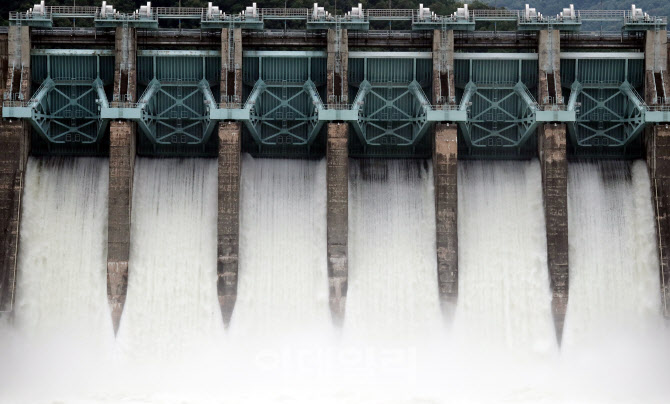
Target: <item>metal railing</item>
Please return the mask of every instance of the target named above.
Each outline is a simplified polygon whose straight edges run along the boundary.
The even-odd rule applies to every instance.
[[[26,107],[29,105],[30,101],[9,100],[4,100],[2,104],[4,108],[13,107]]]
[[[647,108],[650,111],[670,111],[670,105],[648,105]]]
[[[93,18],[134,21],[139,20],[155,20],[159,18],[171,18],[198,19],[205,21],[256,21],[266,19],[286,19],[314,21],[389,21],[400,20],[416,22],[447,22],[460,21],[473,22],[477,20],[486,21],[516,21],[520,23],[579,23],[583,21],[616,21],[628,24],[653,24],[660,25],[667,24],[667,17],[645,16],[634,15],[631,10],[576,10],[574,18],[555,16],[542,16],[526,17],[525,11],[500,9],[492,10],[469,10],[467,18],[458,17],[454,14],[441,16],[430,13],[424,14],[417,9],[365,9],[362,16],[329,14],[314,16],[310,8],[258,8],[256,16],[240,14],[231,14],[209,13],[208,8],[194,7],[151,7],[146,14],[134,13],[109,13],[102,17],[100,7],[92,6],[46,6],[43,12],[10,12],[10,20],[51,20],[55,18]]]
[[[289,18],[302,17],[307,18],[308,15],[310,15],[309,9],[305,8],[262,8],[258,10],[259,17],[274,17],[279,18],[284,17]]]
[[[637,98],[639,102],[645,106],[647,106],[646,105],[643,98],[633,86],[631,84],[630,89],[632,94]]]
[[[425,105],[429,107],[430,107],[431,110],[454,111],[460,110],[460,105],[451,103],[449,104]]]
[[[634,18],[630,16],[626,16],[624,19],[624,23],[627,24],[643,23],[646,24],[667,25],[668,22],[667,17],[661,17],[649,16],[645,18]]]
[[[523,85],[524,86],[519,86],[530,100],[532,101],[532,104],[529,106],[539,109],[539,105],[536,100],[535,97],[530,91],[527,86]]]
[[[509,89],[514,87],[519,81],[504,81],[484,80],[473,82],[477,87],[486,88],[484,89],[493,87],[498,88],[504,88]]]
[[[323,108],[329,110],[351,110],[353,106],[353,104],[345,103],[328,103],[330,104],[325,104],[324,103]]]
[[[557,104],[544,104],[543,107],[544,110],[553,111],[567,111],[567,105]]]
[[[605,87],[614,88],[618,88],[623,83],[622,81],[614,80],[579,80],[579,83],[583,85],[584,86],[591,86],[600,87],[607,88]]]
[[[371,20],[376,19],[381,19],[404,18],[412,18],[417,11],[413,9],[369,9],[364,11],[365,16]]]
[[[207,10],[206,8],[192,7],[156,7],[152,9],[152,14],[155,14],[160,17],[182,17],[186,18],[191,17],[200,17],[204,15]]]
[[[109,103],[109,107],[112,108],[138,108],[139,104],[138,102],[124,101],[113,101]]]
[[[519,20],[523,14],[523,12],[519,10],[508,10],[498,9],[496,10],[470,10],[470,15],[474,20],[489,21],[514,21]]]
[[[621,10],[577,10],[576,13],[577,17],[584,21],[619,21],[623,19],[626,15],[631,13],[629,11]]]
[[[219,110],[220,109],[242,109],[243,107],[243,103],[239,102],[221,102],[217,104]]]
[[[91,15],[95,15],[100,9],[100,7],[92,6],[47,6],[45,8],[47,13],[54,14],[70,14]]]

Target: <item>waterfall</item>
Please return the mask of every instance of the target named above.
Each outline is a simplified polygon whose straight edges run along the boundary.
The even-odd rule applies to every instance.
[[[344,327],[346,333],[354,338],[366,338],[371,341],[401,340],[438,333],[442,325],[439,303],[436,266],[435,215],[432,170],[428,161],[418,160],[350,160],[349,231],[349,284]]]
[[[556,343],[551,310],[551,295],[549,285],[545,225],[543,208],[540,164],[535,160],[530,162],[459,162],[458,187],[459,297],[455,321],[456,333],[471,343],[479,340],[529,351],[546,352],[555,349]]]
[[[223,328],[216,287],[217,165],[215,159],[160,159],[138,158],[135,164],[128,288],[127,298],[117,337],[119,348],[131,356],[140,357],[154,355],[174,357],[204,348],[222,337]]]
[[[644,161],[637,161],[632,164],[625,162],[570,163],[568,188],[569,198],[570,290],[564,338],[566,346],[588,345],[591,338],[596,342],[604,337],[610,340],[615,335],[643,332],[647,328],[657,326],[660,319],[660,291],[654,217],[652,208],[650,182]]]
[[[96,346],[113,336],[106,295],[106,240],[108,180],[107,159],[85,158],[30,158],[27,166],[22,211],[21,232],[15,312],[17,327],[22,330],[30,337],[56,338],[59,334],[65,338],[75,338],[80,343],[90,343]]]
[[[644,162],[569,165],[570,296],[562,354],[557,355],[552,318],[539,162],[458,162],[459,301],[450,331],[440,312],[436,267],[434,194],[431,164],[418,160],[350,160],[349,207],[349,288],[343,329],[334,331],[329,313],[326,244],[326,161],[256,159],[244,154],[241,173],[239,281],[237,302],[228,333],[223,328],[216,290],[217,163],[212,159],[137,159],[135,165],[128,295],[115,346],[106,294],[105,266],[108,171],[106,159],[30,159],[26,176],[14,324],[0,326],[0,403],[87,402],[99,404],[120,402],[147,403],[281,402],[310,403],[584,402],[667,403],[670,348],[666,331],[660,330],[658,262],[649,181]]]
[[[107,301],[106,274],[108,171],[108,160],[100,158],[30,158],[27,163],[22,209],[15,303],[12,324],[0,324],[0,403],[34,403],[48,401],[52,398],[84,394],[99,376],[100,362],[109,357],[113,347],[113,329]]]
[[[234,338],[256,338],[266,335],[268,340],[274,340],[292,335],[328,329],[331,322],[328,303],[328,290],[326,244],[326,172],[325,161],[269,159],[257,159],[245,154],[242,159],[241,188],[239,274],[238,295],[229,330]]]

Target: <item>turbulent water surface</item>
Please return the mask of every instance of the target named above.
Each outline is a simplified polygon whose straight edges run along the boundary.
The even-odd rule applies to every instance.
[[[350,160],[349,213],[349,291],[343,328],[333,328],[329,313],[326,244],[326,161],[268,160],[242,156],[238,300],[229,329],[224,330],[216,294],[217,167],[215,159],[137,159],[135,170],[128,297],[118,336],[113,335],[106,296],[107,159],[30,159],[26,176],[15,313],[0,317],[0,403],[191,403],[667,403],[670,396],[670,337],[660,317],[658,269],[649,183],[644,163],[572,163],[569,170],[570,299],[563,347],[558,348],[552,324],[540,168],[537,162],[459,162],[459,301],[454,317],[441,315],[437,286],[433,181],[430,161]]]
[[[140,158],[136,160],[132,209],[131,246],[129,263],[132,273],[129,277],[127,299],[117,335],[118,346],[124,355],[133,359],[147,355],[169,357],[189,353],[222,338],[223,331],[216,287],[217,164],[215,159],[156,159]]]
[[[467,162],[459,165],[459,207],[458,224],[459,246],[459,300],[457,308],[455,326],[460,338],[468,340],[473,338],[521,349],[545,352],[556,346],[551,311],[551,298],[548,275],[546,238],[543,208],[541,175],[539,162]]]

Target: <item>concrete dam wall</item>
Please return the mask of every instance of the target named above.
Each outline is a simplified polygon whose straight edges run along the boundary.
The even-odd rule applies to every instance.
[[[471,210],[472,185],[460,183],[471,175],[495,189],[494,175],[474,160],[537,160],[532,169],[506,168],[504,178],[533,178],[541,195],[534,220],[544,219],[541,259],[551,294],[550,305],[557,341],[561,342],[572,282],[570,247],[574,227],[570,202],[586,204],[567,192],[581,192],[585,174],[572,174],[572,161],[645,159],[656,233],[653,252],[659,256],[660,302],[664,315],[670,315],[670,277],[666,244],[670,236],[667,202],[670,196],[670,127],[667,19],[621,11],[622,34],[618,37],[579,34],[580,18],[598,20],[598,15],[544,17],[525,10],[497,16],[460,8],[453,16],[437,16],[424,10],[362,10],[345,17],[304,9],[280,12],[253,8],[238,18],[203,9],[201,13],[179,15],[184,10],[146,9],[132,15],[103,13],[100,9],[57,8],[10,15],[11,25],[0,37],[1,83],[4,95],[0,128],[0,312],[15,310],[19,244],[28,157],[93,156],[108,158],[107,235],[107,294],[114,331],[119,330],[134,269],[130,263],[134,224],[137,195],[135,180],[146,182],[144,160],[159,157],[216,159],[216,290],[223,323],[227,326],[235,316],[238,290],[250,275],[239,273],[242,257],[250,254],[242,245],[240,228],[251,220],[240,211],[244,164],[264,171],[262,158],[323,160],[323,180],[316,183],[325,188],[325,237],[313,237],[324,244],[330,313],[335,324],[346,322],[349,290],[357,302],[367,301],[350,267],[366,261],[359,254],[361,231],[386,231],[352,211],[352,206],[367,206],[365,179],[381,171],[404,192],[425,192],[406,184],[391,160],[430,160],[431,165],[412,173],[416,181],[431,180],[433,234],[424,240],[431,245],[430,271],[435,274],[437,295],[443,315],[454,320],[466,309],[458,309],[461,286],[459,264],[472,262],[458,247],[464,242],[472,249],[471,228],[479,228],[460,215]],[[474,30],[477,22],[515,20],[518,31],[485,36]],[[177,31],[158,26],[162,18],[199,18],[202,29]],[[54,29],[54,20],[74,17],[91,19],[95,28]],[[401,20],[410,30],[392,30],[383,35],[369,28],[376,22]],[[303,30],[265,30],[278,20],[305,22]],[[636,196],[646,183],[637,162],[633,170]],[[500,195],[501,204],[514,206],[513,195]],[[423,200],[405,203],[426,208]]]

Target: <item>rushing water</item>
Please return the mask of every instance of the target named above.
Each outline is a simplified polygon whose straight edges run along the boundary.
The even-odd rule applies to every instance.
[[[106,237],[108,181],[108,165],[106,159],[86,158],[30,158],[27,165],[23,198],[15,308],[13,320],[14,329],[0,327],[0,402],[7,403],[31,402],[45,390],[55,397],[60,395],[69,383],[79,385],[63,369],[78,375],[102,357],[107,357],[114,340],[106,288]]]
[[[478,339],[488,343],[497,343],[527,351],[546,352],[556,346],[555,335],[551,312],[551,298],[548,275],[546,238],[543,207],[540,165],[536,160],[531,162],[468,162],[459,164],[459,206],[458,225],[459,247],[459,299],[456,314],[455,327],[462,338],[467,340]]]
[[[15,314],[16,325],[30,337],[44,338],[62,333],[64,338],[76,335],[82,339],[91,342],[112,334],[106,295],[106,244],[108,169],[106,160],[90,158],[80,159],[63,159],[59,158],[37,159],[31,158],[28,163],[21,225],[19,262]]]
[[[442,322],[438,297],[435,239],[435,231],[424,231],[435,228],[435,218],[432,171],[428,162],[405,160],[352,160],[350,165],[349,230],[349,285],[345,321],[345,329],[352,338],[366,338],[370,340],[402,340],[433,333],[439,330]]]
[[[135,165],[128,289],[127,298],[117,337],[118,346],[128,356],[135,357],[149,355],[174,356],[186,353],[221,338],[223,331],[216,287],[217,166],[215,159],[158,159],[138,158]]]
[[[540,170],[537,162],[459,162],[459,301],[453,325],[440,315],[435,258],[435,225],[431,165],[422,161],[350,160],[349,291],[343,330],[334,329],[329,318],[326,255],[326,161],[267,160],[242,157],[239,289],[230,329],[224,331],[216,295],[216,164],[215,160],[136,159],[128,298],[115,343],[105,291],[107,161],[103,159],[30,159],[26,178],[16,308],[13,318],[0,325],[0,403],[180,403],[576,403],[666,403],[670,393],[670,338],[660,323],[659,284],[648,176],[644,163],[570,164],[569,190],[571,288],[563,349],[557,350],[551,318]]]
[[[660,324],[660,290],[654,219],[651,203],[651,189],[646,167],[642,160],[631,164],[624,162],[608,162],[571,164],[569,175],[570,293],[565,333],[565,347],[576,347],[616,335],[642,333],[656,329]]]
[[[242,162],[240,225],[240,259],[238,295],[231,323],[231,333],[236,337],[260,337],[267,335],[273,338],[280,338],[300,333],[322,330],[330,326],[326,248],[326,210],[325,161],[278,160],[258,159],[245,155]]]

